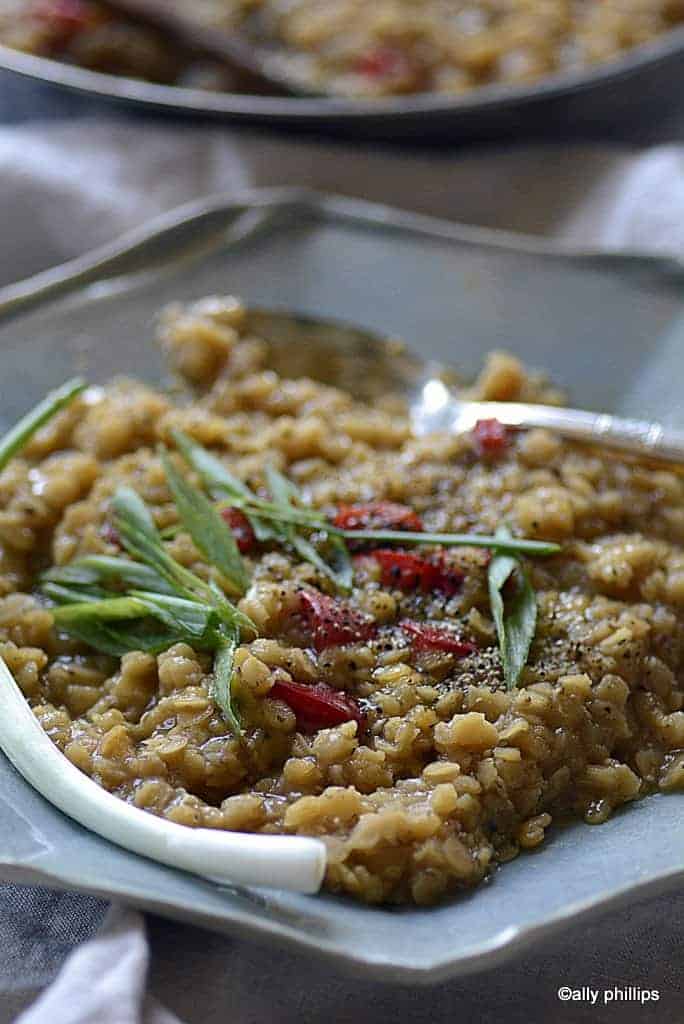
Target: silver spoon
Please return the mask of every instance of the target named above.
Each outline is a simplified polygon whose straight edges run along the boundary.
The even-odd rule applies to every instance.
[[[267,87],[272,91],[318,96],[326,90],[314,86],[311,78],[307,73],[306,59],[292,61],[277,47],[261,40],[256,32],[251,33],[247,22],[246,27],[232,28],[205,22],[192,15],[192,7],[184,0],[102,0],[107,8],[128,18],[159,29],[169,34],[181,44],[219,60],[247,76],[244,85]]]
[[[350,391],[354,396],[371,403],[388,394],[398,394],[408,399],[411,419],[415,431],[422,435],[439,431],[464,432],[472,429],[478,420],[494,418],[512,428],[547,427],[572,440],[602,446],[637,456],[673,462],[684,462],[684,431],[666,428],[656,422],[624,418],[610,414],[528,403],[470,401],[459,398],[450,383],[454,376],[453,370],[434,362],[424,361],[408,352],[402,343],[354,326],[280,311],[252,310],[249,315],[249,328],[269,345],[269,366],[286,376],[306,376]]]

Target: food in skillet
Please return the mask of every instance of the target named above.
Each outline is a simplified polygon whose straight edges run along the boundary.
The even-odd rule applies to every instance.
[[[53,58],[93,70],[166,84],[178,83],[190,59],[159,32],[115,16],[103,6],[90,0],[0,0],[0,44],[40,56]]]
[[[316,91],[363,98],[431,92],[459,94],[484,85],[530,83],[554,74],[591,68],[659,36],[684,20],[683,0],[475,0],[292,0],[206,0],[189,8],[185,0],[167,0],[166,6],[207,26],[244,29],[279,53],[293,76]],[[51,56],[94,69],[165,83],[221,89],[241,89],[234,75],[216,63],[198,61],[197,54],[184,53],[164,34],[116,15],[96,0],[0,0],[0,42],[26,51]]]
[[[75,385],[48,403],[40,430],[21,429],[4,442],[0,491],[0,651],[47,734],[72,762],[101,786],[143,810],[188,826],[321,837],[327,847],[327,887],[367,901],[433,903],[482,880],[494,866],[540,844],[551,821],[571,815],[599,824],[622,804],[652,790],[680,788],[684,779],[683,641],[684,571],[684,484],[679,474],[568,443],[540,429],[512,435],[494,421],[481,422],[470,435],[416,438],[395,399],[368,409],[343,392],[305,379],[281,379],[265,364],[265,347],[249,330],[249,313],[234,299],[212,299],[166,311],[160,337],[173,365],[196,392],[181,401],[130,380],[84,390]],[[558,396],[509,356],[494,354],[474,388],[479,398],[553,401]]]

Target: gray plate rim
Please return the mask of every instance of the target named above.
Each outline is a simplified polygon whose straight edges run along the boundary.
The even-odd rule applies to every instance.
[[[307,953],[325,959],[346,974],[388,982],[426,986],[486,971],[505,964],[545,940],[554,937],[567,925],[599,918],[638,900],[664,895],[684,880],[684,868],[676,868],[636,884],[616,887],[602,897],[578,901],[538,923],[525,926],[511,926],[489,940],[483,940],[466,955],[436,957],[418,966],[402,964],[384,958],[381,950],[377,957],[360,956],[339,947],[334,941],[319,937],[309,939],[304,932],[273,920],[255,920],[249,910],[233,907],[222,920],[236,926],[229,934],[239,934],[258,943],[277,938],[292,952]],[[29,874],[21,869],[3,870],[4,879],[20,884],[42,885],[64,891],[76,890],[103,899],[119,898],[121,903],[174,920],[188,920],[206,928],[211,928],[206,915],[196,915],[189,907],[167,900],[151,899],[140,894],[131,895],[130,888],[120,883],[100,886],[83,885],[66,870],[59,876],[40,870]],[[225,933],[228,929],[213,927]],[[401,920],[401,909],[396,920]]]
[[[540,238],[468,226],[399,210],[378,204],[296,188],[250,190],[231,197],[219,195],[196,201],[161,215],[115,242],[62,265],[0,289],[0,322],[39,308],[95,282],[112,282],[140,272],[150,247],[180,231],[186,236],[200,231],[207,216],[225,216],[232,240],[242,239],[273,224],[278,217],[304,212],[319,218],[413,233],[426,237],[529,254],[535,253],[573,262],[578,261],[619,270],[643,265],[658,275],[683,277],[684,262],[675,258],[631,252],[571,248]],[[346,972],[359,972],[380,980],[426,985],[498,966],[580,918],[586,920],[614,910],[637,898],[655,897],[684,880],[684,865],[657,870],[639,881],[620,885],[566,906],[535,923],[511,927],[473,946],[468,954],[455,957],[440,954],[418,965],[400,965],[384,958],[381,950],[377,956],[357,955],[319,936],[315,938],[275,919],[255,919],[248,908],[234,907],[220,920],[255,940],[277,939],[290,948],[323,956]],[[84,885],[65,867],[60,875],[17,865],[2,870],[5,878],[19,882],[38,882],[58,888],[73,888],[106,898],[113,896],[169,917],[193,919],[193,909],[165,900],[156,900],[120,883],[100,886]],[[203,924],[208,927],[209,915],[201,914]]]
[[[654,272],[678,277],[684,274],[684,259],[674,254],[620,248],[578,247],[544,237],[488,227],[480,227],[396,208],[388,205],[297,186],[241,190],[235,193],[218,193],[188,202],[154,217],[110,242],[73,259],[0,288],[0,319],[26,311],[42,301],[53,299],[100,279],[108,279],[129,272],[131,260],[144,260],[146,252],[156,244],[179,233],[192,235],[194,228],[209,217],[232,217],[231,236],[235,242],[263,230],[285,215],[306,214],[389,230],[401,231],[467,245],[545,256],[560,260],[620,267],[649,266]]]
[[[216,92],[150,83],[139,79],[121,77],[89,70],[48,58],[27,53],[0,44],[0,68],[25,76],[102,98],[126,101],[167,110],[213,116],[225,115],[242,119],[263,119],[279,121],[319,122],[323,120],[336,124],[373,122],[383,118],[395,123],[421,114],[459,116],[526,105],[542,100],[584,91],[603,84],[621,80],[684,52],[684,25],[670,29],[654,40],[640,45],[612,61],[597,65],[589,70],[571,71],[549,76],[535,84],[526,86],[491,85],[481,87],[466,96],[448,97],[435,93],[368,101],[315,97],[285,97]]]

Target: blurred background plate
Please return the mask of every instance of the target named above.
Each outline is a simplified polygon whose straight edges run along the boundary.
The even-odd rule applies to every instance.
[[[387,140],[446,142],[527,138],[624,137],[635,124],[660,123],[679,107],[684,86],[684,27],[679,27],[611,62],[602,63],[589,71],[549,77],[531,86],[484,86],[463,97],[429,94],[364,101],[223,93],[161,85],[99,73],[0,46],[0,69],[81,94],[88,102],[81,110],[100,112],[104,103],[125,105],[142,111],[205,119],[220,119],[304,131]],[[55,90],[54,103],[58,108],[62,100]]]
[[[216,198],[166,216],[125,243],[0,292],[0,340],[5,372],[0,382],[0,419],[8,423],[52,386],[78,371],[98,382],[120,372],[157,382],[165,371],[152,339],[156,312],[170,300],[191,300],[210,293],[238,293],[252,304],[345,320],[402,338],[417,354],[450,362],[467,378],[477,372],[488,349],[506,347],[534,367],[545,367],[576,404],[662,418],[684,426],[681,380],[684,373],[684,266],[677,261],[636,256],[560,252],[548,243],[460,226],[364,203],[288,190],[254,193],[235,201]],[[542,848],[500,868],[484,886],[438,908],[369,908],[325,894],[318,897],[225,889],[132,855],[85,831],[38,796],[0,756],[0,878],[80,890],[122,900],[182,920],[333,958],[337,965],[389,980],[428,982],[491,966],[582,917],[661,892],[675,892],[684,880],[684,794],[657,795],[627,806],[600,828],[579,823],[553,830]]]

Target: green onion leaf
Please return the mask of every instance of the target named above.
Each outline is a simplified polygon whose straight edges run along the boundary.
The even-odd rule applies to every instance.
[[[163,543],[145,503],[133,490],[127,487],[121,487],[115,494],[112,501],[115,514],[115,524],[121,536],[122,542],[129,553],[138,558],[162,577],[177,595],[192,600],[198,597],[205,599],[208,593],[208,586],[194,574],[175,561],[164,548]]]
[[[242,728],[238,712],[233,698],[232,687],[234,663],[234,658],[238,640],[237,634],[227,630],[222,633],[222,638],[215,657],[212,683],[210,687],[210,694],[225,720],[230,726],[234,734],[239,738],[242,734]]]
[[[348,539],[398,543],[403,546],[420,544],[446,546],[459,546],[482,547],[504,553],[513,554],[517,553],[540,556],[557,554],[561,549],[560,545],[552,542],[530,540],[513,537],[508,531],[505,536],[498,530],[496,535],[435,533],[415,531],[369,530],[346,530],[331,528],[331,532]]]
[[[41,585],[41,592],[57,604],[91,602],[108,598],[112,595],[102,588],[91,586],[80,587],[60,584],[47,581]]]
[[[161,546],[161,539],[150,512],[142,498],[131,488],[125,486],[119,488],[115,494],[112,503],[118,523],[127,533],[145,540],[149,543]]]
[[[63,605],[52,610],[56,626],[99,651],[118,657],[136,649],[158,654],[181,639],[176,631],[162,630],[148,615],[147,606],[141,601],[127,597]]]
[[[347,545],[341,537],[329,533],[325,545],[329,552],[327,563],[330,567],[337,581],[339,589],[346,593],[350,593],[353,585],[353,564]]]
[[[256,636],[257,630],[251,620],[228,601],[219,587],[211,581],[207,583],[173,559],[165,549],[147,508],[137,494],[128,488],[122,487],[114,494],[113,503],[116,516],[116,524],[126,548],[162,576],[174,589],[177,595],[188,600],[197,600],[215,607],[221,621],[231,628],[240,628]],[[145,515],[141,515],[141,506]]]
[[[267,465],[264,470],[272,501],[268,504],[276,511],[272,522],[267,528],[271,533],[272,538],[285,545],[295,546],[295,540],[296,536],[293,524],[287,520],[287,516],[292,508],[292,500],[296,493],[294,488],[272,465]],[[303,550],[299,550],[300,555],[306,560],[310,560]],[[304,537],[299,539],[304,542]]]
[[[178,449],[191,467],[197,472],[211,496],[225,498],[225,507],[238,507],[243,508],[257,539],[261,542],[278,539],[278,532],[245,507],[249,504],[260,505],[260,500],[249,487],[227,469],[223,463],[182,431],[173,429],[171,435]]]
[[[297,504],[302,503],[302,496],[294,484],[273,466],[269,464],[265,468],[265,473],[267,484],[272,500],[275,505],[287,508]]]
[[[272,467],[266,467],[267,480],[273,501],[262,500],[225,468],[222,463],[181,431],[175,430],[171,433],[176,444],[190,465],[198,472],[209,491],[215,495],[225,495],[229,502],[241,508],[248,517],[259,539],[283,540],[285,534],[275,526],[270,527],[262,521],[267,520],[275,524],[295,526],[314,531],[322,531],[343,541],[347,539],[414,545],[467,546],[488,548],[499,552],[544,556],[556,554],[561,550],[559,545],[551,542],[497,535],[434,533],[418,531],[364,530],[345,530],[332,526],[317,510],[299,507],[296,503],[302,503],[301,496],[292,482]],[[262,538],[258,533],[258,524],[265,532]]]
[[[60,411],[71,403],[74,398],[86,388],[86,383],[80,378],[74,378],[48,394],[45,398],[11,428],[0,441],[0,470],[4,469],[8,462],[24,447],[37,431]]]
[[[191,486],[185,478],[177,471],[167,453],[162,450],[161,457],[166,475],[182,524],[201,553],[207,558],[208,562],[219,570],[235,593],[241,595],[246,591],[249,581],[238,547],[232,532],[215,507],[202,492]]]
[[[130,596],[124,596],[103,599],[98,601],[79,603],[61,606],[53,611],[55,621],[61,626],[68,626],[71,622],[88,620],[115,621],[140,618],[148,614],[147,607],[142,601]]]
[[[135,649],[157,654],[180,642],[216,653],[212,696],[234,733],[242,734],[231,691],[233,656],[241,635],[257,636],[255,624],[228,600],[216,581],[205,581],[175,561],[167,551],[147,505],[134,490],[122,486],[112,499],[116,525],[127,552],[139,560],[95,555],[82,558],[68,566],[54,567],[41,576],[42,591],[57,604],[52,610],[56,626],[95,649],[117,657]],[[229,568],[235,581],[235,564],[231,561],[234,538],[217,512],[204,495],[192,488],[163,455],[167,476],[182,522],[199,548],[227,577]],[[130,587],[127,593],[108,590],[101,584]]]
[[[74,562],[64,566],[52,567],[41,574],[39,580],[42,588],[49,583],[62,586],[71,586],[77,588],[86,588],[96,585],[99,581],[98,574],[92,570],[83,567]]]
[[[257,627],[251,619],[225,598],[224,594],[214,580],[209,580],[207,591],[214,604],[217,613],[223,624],[230,631],[237,629],[252,639],[258,636]]]
[[[186,434],[178,429],[173,429],[171,433],[172,439],[187,462],[199,475],[208,491],[221,494],[238,501],[249,501],[257,498],[252,491],[240,480],[231,473],[220,461]]]
[[[202,603],[143,591],[131,591],[130,596],[140,601],[150,615],[158,619],[170,629],[183,636],[185,642],[202,646],[202,641],[209,636],[210,641],[213,633],[221,624],[215,609]]]
[[[280,528],[283,541],[291,546],[300,557],[311,564],[323,575],[332,581],[337,589],[346,592],[351,590],[353,574],[350,557],[344,540],[337,535],[333,540],[329,528],[329,524],[321,514],[307,510],[310,517],[306,525],[309,529],[316,529],[327,534],[330,539],[329,547],[335,559],[331,564],[323,558],[318,549],[311,541],[296,530],[294,525],[284,520]],[[272,466],[268,465],[265,469],[267,483],[274,505],[286,515],[298,504],[303,503],[303,497],[293,483]]]
[[[215,650],[221,622],[215,610],[200,603],[158,594],[133,591],[126,596],[99,600],[89,600],[63,605],[52,610],[55,622],[62,629],[111,654],[114,645],[123,652],[137,649],[150,650],[150,645],[156,648],[163,641],[167,647],[179,642],[185,642],[201,649]],[[166,627],[165,633],[149,623],[150,618],[156,620]],[[114,632],[110,626],[112,622],[121,623]]]
[[[67,633],[96,650],[114,657],[120,657],[132,651],[142,651],[152,654],[159,654],[181,640],[174,632],[160,628],[152,619],[148,619],[110,624],[97,619],[75,618],[67,625],[62,627]]]
[[[511,690],[518,686],[521,674],[527,662],[531,645],[535,635],[537,616],[537,600],[526,571],[519,559],[509,554],[499,553],[492,558],[488,568],[488,581],[490,601],[498,638],[507,690]],[[507,527],[503,526],[497,530],[497,538],[506,538],[511,536]],[[503,589],[509,579],[513,585],[513,592],[504,598]]]
[[[85,587],[96,584],[104,584],[127,585],[134,588],[162,593],[171,594],[175,592],[166,580],[145,564],[124,558],[100,555],[90,555],[79,559],[65,566],[53,567],[42,574],[40,578],[42,583],[54,583],[62,585],[76,585]]]

